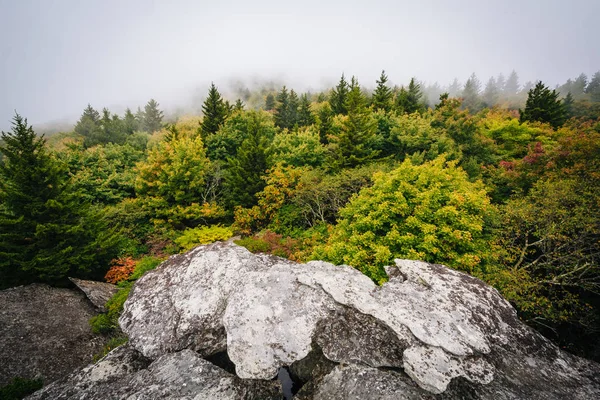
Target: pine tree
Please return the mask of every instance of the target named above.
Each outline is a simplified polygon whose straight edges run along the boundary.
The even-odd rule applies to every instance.
[[[163,112],[158,108],[159,104],[152,98],[146,105],[144,109],[142,127],[144,131],[151,133],[159,131],[162,127]]]
[[[455,78],[450,86],[448,87],[446,92],[448,93],[450,97],[455,97],[459,95],[461,91],[461,85],[457,78]]]
[[[462,107],[469,110],[473,113],[479,112],[482,106],[481,101],[479,94],[481,86],[480,82],[474,73],[473,73],[467,81],[463,90],[462,96],[463,100]]]
[[[300,103],[300,101],[296,92],[292,89],[290,92],[289,101],[289,118],[288,123],[290,128],[292,128],[297,124],[298,120],[298,111]]]
[[[346,103],[347,95],[348,97],[349,88],[348,84],[345,80],[344,74],[342,74],[341,78],[338,84],[331,92],[329,102],[334,113],[335,114],[347,114]]]
[[[563,100],[563,106],[565,113],[566,120],[574,116],[573,109],[574,100],[573,97],[569,91],[567,95]]]
[[[234,111],[239,112],[244,110],[245,106],[244,102],[240,99],[237,99],[237,100],[234,106]]]
[[[300,98],[300,103],[298,111],[298,117],[297,122],[300,127],[312,125],[315,121],[310,108],[310,102],[307,94],[303,94]]]
[[[386,84],[389,78],[385,75],[385,71],[382,71],[380,78],[376,82],[377,86],[373,95],[373,105],[375,110],[383,110],[386,112],[390,112],[393,106],[392,100],[393,98],[393,92]]]
[[[497,86],[495,78],[492,75],[488,81],[484,90],[483,95],[483,100],[486,106],[490,108],[497,104],[499,95],[499,90]]]
[[[371,118],[370,111],[366,106],[366,100],[360,88],[358,81],[353,77],[351,81],[350,89],[346,101],[347,117],[343,120],[341,132],[332,139],[333,144],[332,148],[334,157],[333,164],[340,168],[355,167],[377,156],[377,152],[372,148],[372,144],[376,130],[376,126],[375,121]]]
[[[539,81],[534,88],[529,91],[525,108],[522,112],[520,109],[520,122],[531,121],[536,121],[548,123],[556,129],[564,123],[566,118],[564,106],[559,98],[556,90],[551,90],[540,81]]]
[[[265,109],[266,111],[270,111],[274,110],[275,106],[275,97],[272,93],[268,93],[265,100]]]
[[[518,75],[515,70],[513,70],[506,81],[505,85],[504,86],[504,95],[509,97],[512,96],[516,95],[520,88]]]
[[[225,120],[228,114],[228,111],[225,103],[213,82],[211,84],[207,98],[202,106],[203,118],[201,125],[201,129],[202,137],[205,138],[217,132]]]
[[[124,132],[128,135],[130,135],[139,130],[139,123],[129,108],[127,108],[123,119],[123,128]]]
[[[405,112],[409,113],[420,112],[424,111],[424,106],[422,100],[423,95],[422,93],[420,84],[418,84],[415,78],[411,78],[408,89],[407,96],[407,104],[405,110]]]
[[[395,102],[395,106],[396,112],[399,114],[403,114],[408,112],[406,111],[409,107],[408,100],[408,93],[406,89],[402,86],[396,95]]]
[[[596,102],[600,102],[600,71],[597,71],[593,76],[586,88],[586,93],[590,95],[592,101]]]
[[[257,112],[251,111],[249,115],[250,120],[245,133],[245,138],[237,152],[236,157],[228,160],[228,172],[226,184],[229,198],[228,201],[231,209],[235,205],[239,205],[243,207],[251,207],[257,204],[256,193],[261,192],[265,186],[265,182],[262,177],[266,172],[269,167],[268,162],[267,151],[269,138],[267,136],[259,114]]]
[[[76,133],[84,137],[84,144],[86,147],[90,147],[99,143],[102,141],[102,137],[101,118],[99,112],[93,108],[89,103],[79,120],[76,124],[74,130]]]
[[[584,96],[585,90],[588,84],[587,80],[587,76],[583,73],[581,73],[576,79],[573,83],[573,85],[571,89],[571,93],[574,98],[576,99],[580,99]]]
[[[31,126],[27,126],[27,120],[17,114],[13,120],[12,132],[2,132],[3,144],[0,151],[5,157],[0,165],[0,286],[7,286],[34,281],[41,281],[53,283],[62,281],[68,276],[84,276],[104,271],[109,262],[116,254],[118,243],[117,236],[106,225],[102,217],[82,201],[82,197],[72,189],[64,167],[45,149],[45,140],[36,136]]]
[[[290,96],[285,85],[277,95],[277,103],[275,107],[275,125],[282,129],[290,128]]]

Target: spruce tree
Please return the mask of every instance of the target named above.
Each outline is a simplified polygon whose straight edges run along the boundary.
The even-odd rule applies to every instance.
[[[139,123],[134,115],[129,108],[127,108],[123,119],[123,128],[124,132],[128,135],[130,135],[139,130]]]
[[[315,121],[310,108],[310,102],[307,94],[303,94],[300,98],[300,103],[298,111],[298,115],[297,122],[300,127],[312,125]]]
[[[385,71],[382,71],[380,78],[376,82],[377,86],[373,95],[373,101],[372,101],[374,109],[377,110],[381,109],[387,112],[391,111],[393,105],[392,101],[393,97],[393,92],[386,84],[389,78],[385,75]]]
[[[358,81],[353,77],[351,81],[350,89],[346,101],[347,116],[343,121],[341,131],[333,139],[332,149],[333,153],[333,164],[340,168],[355,167],[377,156],[377,152],[372,147],[373,140],[376,132],[376,126],[375,121],[371,118],[370,111],[366,106],[366,100],[360,88]]]
[[[86,147],[90,147],[101,142],[103,134],[101,126],[101,117],[98,111],[93,108],[89,103],[88,106],[84,110],[80,119],[76,124],[74,130],[76,133],[84,137],[84,144]]]
[[[82,196],[71,188],[66,169],[46,150],[44,137],[38,138],[25,119],[17,114],[14,118],[11,132],[1,134],[4,143],[0,148],[4,158],[0,168],[0,286],[8,287],[12,285],[37,281],[56,283],[64,282],[67,276],[102,276],[110,261],[117,253],[118,239],[112,230],[107,227],[102,217],[82,200]]]
[[[403,85],[398,92],[397,92],[395,100],[395,106],[396,112],[399,114],[403,114],[408,112],[406,111],[409,107],[408,102],[408,93],[406,89],[405,89]]]
[[[265,110],[267,111],[271,111],[275,109],[275,105],[276,105],[275,101],[275,97],[272,93],[268,93],[265,100]]]
[[[516,95],[520,88],[518,75],[515,70],[513,70],[506,81],[505,85],[504,86],[504,95],[508,97]]]
[[[152,98],[146,105],[144,109],[142,126],[144,131],[151,133],[159,131],[162,127],[163,112],[158,108],[159,104]]]
[[[237,99],[237,100],[234,106],[234,111],[239,112],[244,110],[245,106],[244,102],[240,99]]]
[[[569,91],[567,95],[563,100],[563,106],[565,113],[566,120],[574,116],[573,109],[574,100],[572,95]]]
[[[341,78],[338,84],[331,92],[329,102],[334,113],[335,114],[347,114],[346,103],[347,98],[349,90],[348,84],[345,80],[344,74],[342,74]]]
[[[483,101],[487,107],[492,107],[497,104],[498,99],[499,95],[499,90],[497,86],[495,78],[492,75],[488,81],[484,90],[482,97],[483,97]]]
[[[289,101],[289,118],[288,123],[290,128],[293,128],[298,122],[298,111],[300,103],[300,101],[296,92],[292,89],[290,92]]]
[[[600,102],[600,70],[593,75],[593,76],[586,88],[586,93],[590,95],[591,100],[595,102]]]
[[[528,97],[524,111],[520,110],[520,122],[531,121],[535,121],[544,122],[549,124],[556,129],[562,125],[566,119],[565,109],[561,101],[558,97],[556,90],[551,90],[540,81],[539,81],[533,89],[529,90]]]
[[[282,129],[290,128],[290,95],[287,90],[286,86],[283,86],[281,90],[277,96],[277,103],[275,107],[275,113],[274,117],[275,121],[275,125]]]
[[[419,112],[423,112],[425,107],[422,101],[423,94],[422,93],[420,83],[419,85],[414,77],[412,77],[408,87],[407,98],[407,104],[404,112],[410,113]]]
[[[202,106],[203,116],[201,127],[202,138],[205,138],[217,132],[226,119],[228,112],[226,105],[215,85],[212,82],[207,98]]]
[[[269,167],[267,153],[268,146],[270,138],[268,136],[259,114],[257,112],[251,111],[248,116],[250,120],[244,135],[244,139],[235,157],[228,159],[228,166],[226,184],[228,197],[229,208],[232,209],[236,206],[251,207],[257,204],[256,193],[261,192],[265,186],[265,182],[262,178]]]
[[[479,95],[481,86],[480,82],[474,73],[470,77],[465,84],[462,95],[463,99],[462,107],[469,110],[473,113],[479,112],[482,107],[481,100]]]

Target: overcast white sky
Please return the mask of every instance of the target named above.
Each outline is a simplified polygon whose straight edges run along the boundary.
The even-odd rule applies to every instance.
[[[142,105],[152,96],[165,107],[186,106],[195,90],[212,82],[224,87],[230,78],[248,79],[254,76],[283,79],[298,89],[317,88],[338,79],[341,73],[357,76],[363,85],[372,86],[383,68],[392,82],[403,84],[415,75],[419,80],[449,84],[455,77],[464,82],[473,71],[485,82],[489,76],[517,70],[522,82],[539,79],[552,86],[585,72],[589,76],[600,69],[600,0],[509,0],[492,2],[471,0],[362,0],[242,1],[164,0],[0,0],[0,129],[7,130],[15,109],[35,124],[67,118],[76,119],[88,102],[98,109]]]

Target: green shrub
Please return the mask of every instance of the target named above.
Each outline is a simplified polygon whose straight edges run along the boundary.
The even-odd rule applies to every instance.
[[[123,310],[123,306],[130,292],[133,282],[125,282],[127,281],[121,283],[122,288],[106,303],[107,312],[93,317],[90,320],[90,324],[94,333],[105,334],[112,334],[116,332],[118,328],[118,319]]]
[[[211,227],[203,226],[184,230],[182,235],[175,239],[175,243],[181,247],[182,251],[187,251],[196,246],[202,244],[208,244],[217,241],[230,239],[233,235],[233,230],[229,227],[224,227],[220,225],[209,226]]]
[[[25,378],[15,377],[11,382],[4,386],[0,387],[0,399],[5,400],[19,400],[33,393],[42,387],[43,383],[42,379],[29,379]]]
[[[148,256],[139,260],[136,264],[136,266],[132,274],[129,278],[130,281],[134,281],[138,279],[142,276],[147,272],[156,268],[162,261],[162,259],[156,257]]]

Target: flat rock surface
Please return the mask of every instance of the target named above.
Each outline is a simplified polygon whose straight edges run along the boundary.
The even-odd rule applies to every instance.
[[[109,283],[103,282],[84,280],[73,278],[68,279],[75,284],[86,296],[100,312],[106,312],[105,305],[106,303],[112,296],[118,292],[119,288],[115,285]]]
[[[97,313],[84,294],[76,290],[56,288],[41,284],[33,284],[0,291],[0,385],[5,384],[14,377],[34,378],[42,376],[46,384],[90,363],[94,355],[104,347],[105,339],[92,333],[88,320]]]

